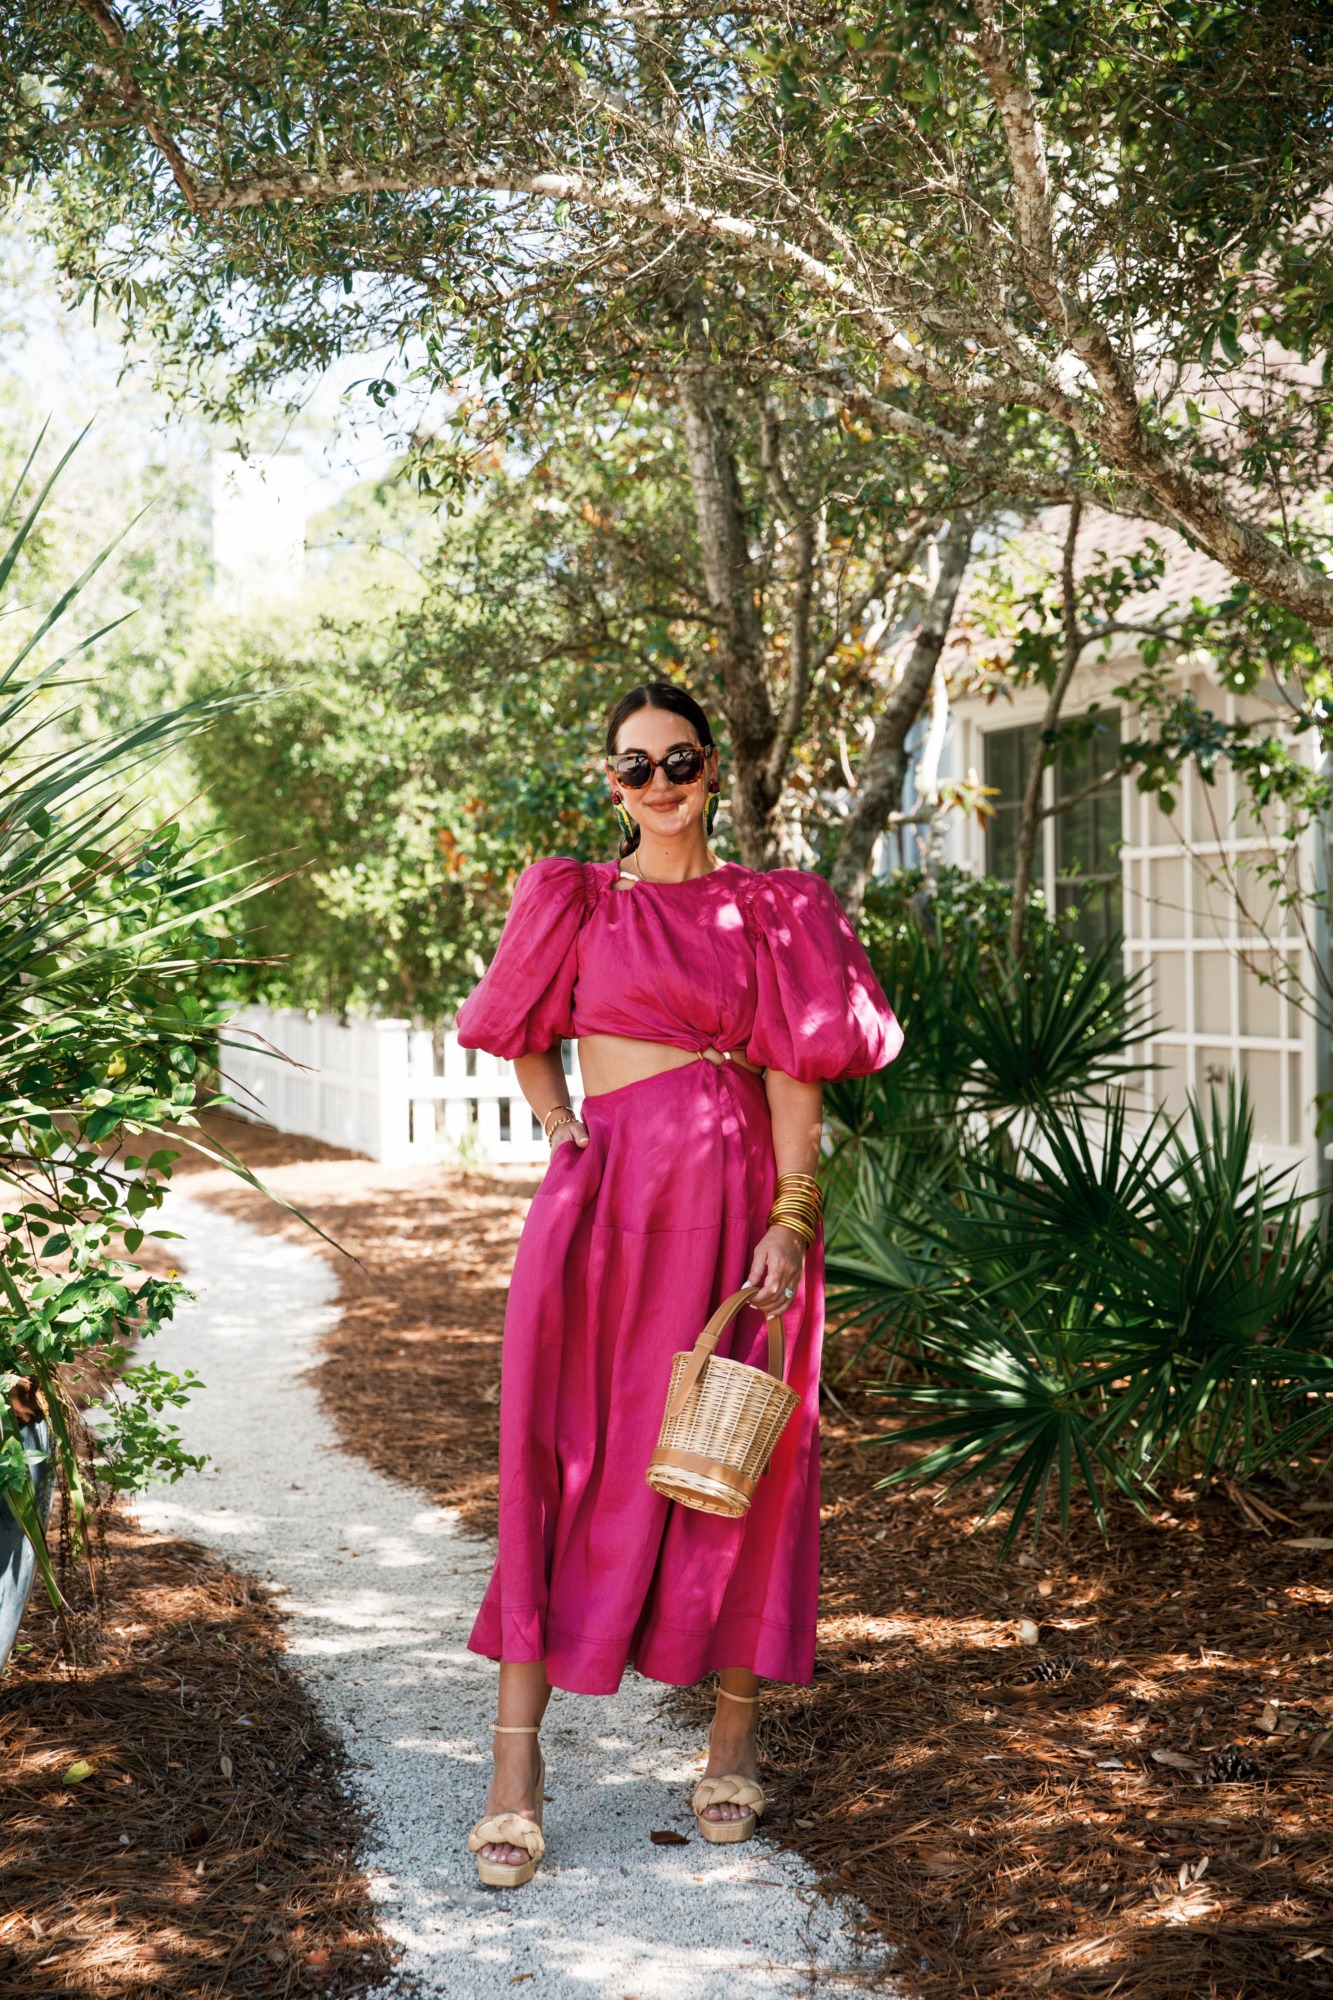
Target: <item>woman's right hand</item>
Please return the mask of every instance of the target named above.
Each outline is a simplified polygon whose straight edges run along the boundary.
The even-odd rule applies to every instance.
[[[561,1144],[570,1140],[580,1148],[586,1147],[589,1141],[589,1131],[582,1121],[575,1119],[564,1123],[553,1134],[551,1146],[552,1155]]]

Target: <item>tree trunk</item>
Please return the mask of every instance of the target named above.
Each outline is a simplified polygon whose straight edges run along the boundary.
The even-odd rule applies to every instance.
[[[766,645],[746,527],[744,500],[727,421],[704,361],[688,362],[677,385],[706,588],[711,609],[718,621],[723,705],[730,731],[732,752],[731,817],[743,863],[758,870],[772,866],[777,854],[776,806],[782,779],[775,784],[769,763],[777,731],[767,676]]]
[[[1010,947],[1016,958],[1021,955],[1026,914],[1029,904],[1037,841],[1045,815],[1042,808],[1043,776],[1051,755],[1047,737],[1058,725],[1062,706],[1082,649],[1082,635],[1078,627],[1074,567],[1075,548],[1081,520],[1082,500],[1078,497],[1071,503],[1062,557],[1062,618],[1064,642],[1060,668],[1051,688],[1033,755],[1022,808],[1011,908]]]
[[[791,535],[793,559],[793,587],[788,638],[788,671],[787,684],[766,766],[766,778],[776,799],[781,793],[792,748],[803,723],[813,677],[813,623],[815,614],[817,533],[815,518],[793,490],[782,461],[780,420],[774,398],[767,399],[761,416],[760,455],[775,511]]]
[[[876,841],[894,813],[900,810],[907,767],[905,741],[929,694],[969,557],[974,523],[969,513],[954,516],[939,547],[940,573],[902,676],[880,714],[871,743],[858,764],[856,799],[846,820],[831,883],[853,921],[859,916]]]

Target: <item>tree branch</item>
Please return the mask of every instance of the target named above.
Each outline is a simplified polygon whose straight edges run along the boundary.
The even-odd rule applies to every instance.
[[[1122,781],[1126,773],[1118,767],[1099,777],[1077,791],[1055,801],[1051,806],[1041,808],[1038,816],[1042,821],[1056,817]]]
[[[834,363],[819,367],[808,364],[787,367],[780,372],[794,385],[828,397],[848,413],[918,446],[925,453],[976,477],[981,497],[993,496],[996,501],[1012,500],[1015,504],[1042,506],[1069,504],[1076,491],[1085,493],[1104,511],[1127,519],[1144,520],[1179,533],[1182,521],[1145,490],[1129,482],[1111,489],[1104,482],[1088,494],[1086,484],[1054,472],[1024,472],[996,457],[993,448],[888,403],[856,379],[849,368]]]
[[[1014,202],[1025,271],[1035,301],[1061,340],[1085,365],[1100,395],[1103,415],[1091,418],[1081,398],[1070,399],[1069,429],[1088,441],[1157,502],[1172,525],[1186,532],[1234,574],[1312,624],[1325,657],[1333,660],[1333,582],[1241,519],[1226,501],[1221,488],[1194,474],[1165,449],[1160,437],[1145,426],[1131,371],[1107,332],[1081,302],[1061,286],[1044,138],[1036,103],[998,25],[996,0],[976,0],[980,29],[974,45],[1001,119],[1014,186]]]
[[[129,38],[106,0],[77,0],[115,56],[118,94],[168,165],[191,212],[234,215],[275,202],[335,203],[358,196],[452,191],[517,196],[578,206],[724,246],[771,270],[786,272],[834,307],[898,374],[937,393],[973,404],[1032,408],[1085,440],[1144,498],[1133,510],[1181,529],[1238,578],[1311,624],[1326,659],[1333,661],[1333,580],[1315,564],[1283,548],[1237,514],[1221,485],[1191,471],[1144,420],[1129,370],[1103,326],[1061,286],[1044,137],[1035,101],[998,25],[996,0],[976,0],[980,27],[974,46],[1001,119],[1013,179],[1019,244],[1034,302],[1062,343],[1083,362],[1098,395],[1085,397],[1055,381],[1043,356],[1023,337],[1022,373],[946,365],[932,352],[929,302],[908,307],[902,324],[868,282],[809,250],[776,223],[670,195],[633,177],[468,164],[444,156],[450,135],[401,153],[384,167],[278,167],[225,182],[208,182],[191,166],[162,115],[141,90],[128,63]],[[876,400],[875,420],[954,464],[968,464],[997,491],[1002,484],[968,441]],[[994,346],[994,328],[984,308],[975,312],[975,340],[984,349]],[[1011,477],[1002,488],[1022,497],[1022,483]]]
[[[824,644],[813,655],[812,673],[817,674],[839,647],[848,641],[857,627],[861,624],[870,606],[882,598],[894,577],[901,575],[916,557],[929,526],[918,524],[898,540],[892,553],[884,562],[868,587],[853,601]]]
[[[603,213],[629,217],[734,247],[801,277],[815,292],[847,308],[907,375],[945,393],[984,395],[986,384],[951,372],[912,344],[887,313],[848,274],[810,252],[770,224],[666,195],[629,178],[598,179],[576,170],[537,171],[433,166],[419,151],[386,168],[280,169],[221,185],[195,186],[193,207],[228,215],[286,200],[329,202],[375,193],[419,193],[434,189],[533,197],[554,202],[569,201]]]
[[[859,914],[876,839],[900,807],[907,763],[905,741],[930,691],[970,554],[974,523],[970,513],[956,513],[941,544],[939,576],[902,675],[880,713],[870,745],[861,758],[855,802],[844,824],[831,882],[853,919]]]
[[[998,466],[985,446],[884,400],[854,378],[850,370],[833,363],[821,367],[793,368],[784,372],[793,384],[822,395],[881,430],[917,445],[924,453],[972,473],[989,488],[1015,500],[1048,505],[1069,501],[1073,490],[1069,483],[1052,475],[1025,474],[1007,465]],[[1162,518],[1162,525],[1176,525],[1166,521],[1154,507],[1150,518]]]
[[[1106,332],[1062,286],[1052,218],[1052,206],[1044,134],[1035,99],[1010,54],[1007,40],[996,19],[996,0],[976,0],[980,28],[975,45],[1001,120],[1013,180],[1015,211],[1025,272],[1035,300],[1063,341],[1080,357],[1097,385],[1111,421],[1129,443],[1137,434],[1142,418],[1132,378]]]
[[[781,460],[779,419],[772,398],[766,398],[760,414],[760,461],[777,510],[793,537],[795,574],[791,610],[788,683],[765,768],[768,789],[775,799],[779,796],[791,750],[804,717],[813,671],[811,636],[815,566],[815,527],[808,508],[803,508],[790,485]]]
[[[768,769],[776,728],[766,670],[766,646],[747,534],[743,495],[725,414],[716,404],[716,385],[703,353],[693,353],[678,373],[677,392],[708,600],[719,624],[718,661],[735,762],[732,796],[732,821],[746,865],[761,868],[771,865],[774,844],[771,817],[777,794],[769,783]]]
[[[140,125],[166,162],[191,212],[197,212],[200,205],[198,188],[193,171],[167,127],[144,96],[128,60],[125,33],[113,9],[102,0],[77,0],[77,4],[97,28],[116,59],[113,66],[113,84],[130,114]]]

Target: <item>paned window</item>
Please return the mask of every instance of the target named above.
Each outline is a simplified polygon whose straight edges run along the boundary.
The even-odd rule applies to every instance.
[[[1246,811],[1246,798],[1224,765],[1209,786],[1192,766],[1183,771],[1176,811],[1168,819],[1152,800],[1127,787],[1128,842],[1124,851],[1127,965],[1151,969],[1158,1025],[1142,1054],[1157,1067],[1144,1078],[1143,1100],[1180,1112],[1190,1090],[1203,1101],[1233,1078],[1248,1084],[1256,1140],[1266,1149],[1298,1148],[1305,1144],[1310,1070],[1309,1029],[1298,1004],[1302,941],[1299,924],[1274,879],[1274,858],[1283,848],[1281,824],[1263,826]],[[1225,719],[1246,719],[1235,697],[1226,696]],[[1217,692],[1201,691],[1220,710]]]
[[[1053,911],[1075,910],[1078,933],[1086,940],[1121,935],[1127,970],[1147,972],[1155,1021],[1153,1035],[1136,1053],[1148,1067],[1129,1086],[1130,1105],[1141,1113],[1160,1105],[1174,1115],[1185,1111],[1188,1093],[1205,1102],[1233,1079],[1247,1084],[1260,1154],[1275,1165],[1310,1162],[1310,1103],[1315,1072],[1313,1031],[1298,1002],[1305,941],[1273,866],[1287,844],[1280,814],[1267,824],[1253,816],[1231,773],[1221,764],[1209,786],[1192,765],[1181,771],[1176,808],[1169,818],[1129,781],[1089,793],[1088,788],[1114,761],[1119,728],[1111,714],[1106,732],[1070,752],[1044,776],[1045,805],[1069,799],[1069,809],[1044,819],[1033,876]],[[1013,880],[1023,796],[1038,731],[1030,725],[982,732],[979,761],[997,796],[985,840],[985,866],[1001,880]],[[1193,685],[1199,701],[1229,722],[1271,719],[1270,706],[1225,694],[1200,675]],[[1285,865],[1304,866],[1293,854]]]
[[[1115,767],[1119,746],[1119,717],[1107,710],[1086,742],[1066,746],[1044,775],[1043,804],[1063,808],[1043,818],[1034,865],[1034,885],[1045,892],[1048,910],[1070,916],[1075,933],[1088,944],[1119,935],[1122,929],[1121,786],[1114,782],[1098,785]],[[1003,880],[1012,880],[1016,865],[1023,798],[1039,735],[1038,724],[988,731],[984,738],[985,783],[995,790],[994,815],[987,828],[986,871]]]

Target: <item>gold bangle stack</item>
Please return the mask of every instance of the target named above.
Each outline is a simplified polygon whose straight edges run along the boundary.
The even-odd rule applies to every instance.
[[[549,1144],[553,1143],[554,1134],[566,1124],[574,1121],[576,1116],[570,1104],[566,1103],[552,1107],[541,1121],[543,1133]]]
[[[800,1237],[807,1247],[815,1240],[823,1208],[822,1191],[815,1176],[797,1174],[780,1175],[777,1181],[775,1198],[768,1216],[768,1226],[783,1226]]]

